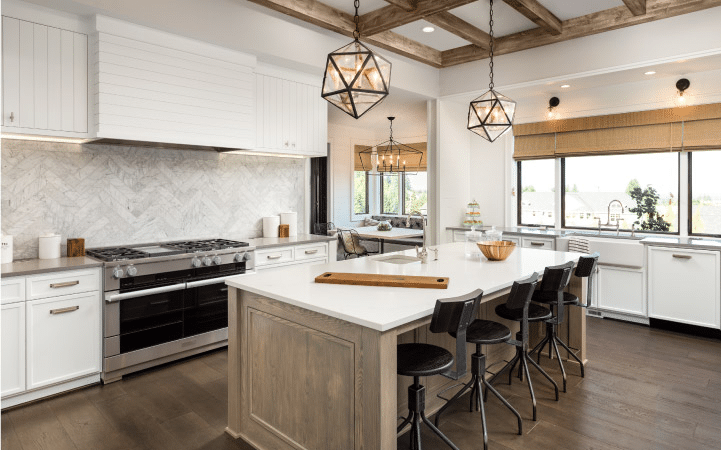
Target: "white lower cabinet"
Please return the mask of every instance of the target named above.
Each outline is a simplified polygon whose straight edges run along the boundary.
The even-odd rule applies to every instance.
[[[100,348],[101,339],[100,324],[100,304],[97,291],[31,301],[27,302],[27,388],[32,389],[99,372],[101,359]]]
[[[671,248],[649,247],[648,255],[649,317],[706,327],[719,328],[721,324],[721,251],[692,250]]]
[[[1,382],[0,395],[3,397],[23,392],[26,384],[25,373],[25,302],[14,303],[2,305],[1,320]]]
[[[640,316],[646,316],[645,287],[643,269],[606,266],[599,265],[596,281],[597,287],[597,298],[594,306],[604,310]]]
[[[547,238],[525,237],[521,237],[521,243],[522,247],[527,248],[545,249],[550,250],[555,250],[555,238]]]
[[[296,246],[278,247],[274,247],[262,249],[256,251],[256,271],[261,271],[291,266],[325,264],[329,262],[328,257],[331,251],[335,254],[335,245],[331,245],[328,241],[323,243],[301,244]]]

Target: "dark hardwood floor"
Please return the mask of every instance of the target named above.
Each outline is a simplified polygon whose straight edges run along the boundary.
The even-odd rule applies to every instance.
[[[487,403],[490,448],[499,450],[518,449],[619,449],[640,450],[721,449],[721,341],[692,337],[621,322],[588,318],[588,351],[590,361],[585,378],[580,378],[574,368],[570,369],[568,392],[555,402],[551,387],[531,370],[538,400],[539,421],[531,421],[531,405],[526,384],[515,379],[511,387],[499,381],[498,388],[524,416],[524,435],[517,436],[515,418],[493,397]],[[95,386],[2,412],[2,450],[69,449],[115,450],[154,449],[251,450],[251,446],[226,436],[227,350],[224,349],[127,377],[122,381],[105,386]],[[479,414],[469,412],[467,395],[443,415],[440,427],[462,450],[483,448]],[[423,443],[426,449],[448,448],[424,428]],[[555,378],[561,378],[554,361],[541,361]],[[399,449],[408,448],[408,434],[399,437]]]

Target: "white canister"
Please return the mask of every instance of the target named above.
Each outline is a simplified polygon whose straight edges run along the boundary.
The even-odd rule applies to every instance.
[[[61,245],[61,236],[57,234],[48,233],[39,237],[39,259],[55,259],[60,258],[61,254],[60,243]]]
[[[279,233],[280,217],[278,216],[270,216],[266,217],[263,217],[263,237],[269,238],[278,237]]]
[[[297,216],[297,212],[284,212],[286,213],[281,213],[280,218],[280,224],[289,224],[289,237],[297,237],[297,224],[298,220]]]
[[[5,264],[13,262],[13,235],[2,235],[1,242],[1,263]]]

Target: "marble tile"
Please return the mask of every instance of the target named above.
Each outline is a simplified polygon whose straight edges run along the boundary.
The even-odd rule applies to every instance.
[[[63,243],[68,238],[85,238],[85,248],[124,244],[233,235],[250,238],[262,236],[262,217],[286,211],[298,211],[299,225],[304,223],[304,197],[305,185],[304,160],[260,156],[228,155],[199,151],[79,144],[49,143],[2,139],[2,233],[14,236],[14,259],[36,258],[38,253],[38,236],[46,231],[62,234]]]

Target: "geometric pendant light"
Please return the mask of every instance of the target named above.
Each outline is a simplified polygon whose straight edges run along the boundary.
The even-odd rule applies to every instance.
[[[389,92],[391,69],[391,63],[384,58],[374,53],[359,41],[360,36],[358,11],[359,5],[359,0],[355,0],[355,14],[354,19],[356,26],[354,33],[354,41],[328,55],[324,76],[321,96],[344,112],[357,119],[383,100]]]
[[[512,122],[515,114],[516,102],[494,90],[493,71],[494,42],[493,25],[493,0],[490,0],[490,64],[490,78],[489,89],[487,92],[470,102],[468,118],[467,128],[490,142],[493,142],[512,128]]]

